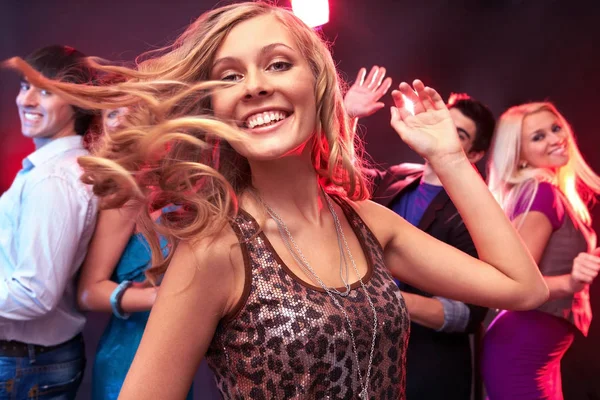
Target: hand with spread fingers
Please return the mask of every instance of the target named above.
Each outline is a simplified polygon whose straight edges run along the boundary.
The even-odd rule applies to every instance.
[[[396,106],[391,108],[391,125],[401,137],[404,142],[420,155],[429,161],[443,160],[450,160],[449,156],[454,157],[466,157],[459,141],[454,123],[442,98],[434,89],[427,87],[419,80],[415,80],[412,87],[405,82],[400,83],[398,90],[393,90],[392,95]],[[414,113],[410,111],[406,99],[414,105]]]
[[[361,68],[358,73],[356,80],[344,97],[344,104],[348,115],[352,118],[360,118],[369,116],[373,114],[384,107],[384,103],[379,101],[388,91],[392,82],[391,78],[385,78],[386,73],[386,69],[382,67],[373,66],[367,77],[365,68]]]

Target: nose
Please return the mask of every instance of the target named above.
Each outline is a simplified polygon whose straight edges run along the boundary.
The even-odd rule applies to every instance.
[[[30,108],[37,107],[39,104],[39,95],[36,90],[30,88],[20,92],[17,97],[16,100],[17,105],[21,107]]]
[[[554,145],[556,144],[560,144],[566,141],[566,134],[561,130],[561,131],[556,133],[553,135],[549,135],[549,138],[550,144]]]
[[[248,73],[247,73],[244,80],[245,88],[244,100],[251,100],[253,99],[267,97],[272,94],[273,90],[272,86],[269,81],[269,79],[264,72],[260,71],[253,71]]]

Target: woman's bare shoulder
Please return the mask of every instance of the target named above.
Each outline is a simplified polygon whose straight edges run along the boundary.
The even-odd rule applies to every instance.
[[[384,248],[394,236],[404,225],[405,221],[393,211],[385,207],[370,200],[355,201],[345,200],[356,212],[373,233]]]

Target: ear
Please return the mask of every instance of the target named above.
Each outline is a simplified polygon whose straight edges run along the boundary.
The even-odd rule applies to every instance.
[[[482,151],[471,151],[467,153],[467,157],[469,161],[473,164],[474,164],[481,160],[485,154],[485,151],[481,150]]]

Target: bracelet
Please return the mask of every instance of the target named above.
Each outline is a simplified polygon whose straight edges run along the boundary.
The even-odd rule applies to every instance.
[[[130,287],[134,283],[130,281],[126,280],[121,282],[117,287],[112,293],[110,297],[110,302],[113,313],[116,317],[124,320],[129,318],[131,314],[129,313],[124,313],[121,306],[121,300],[126,289]]]

